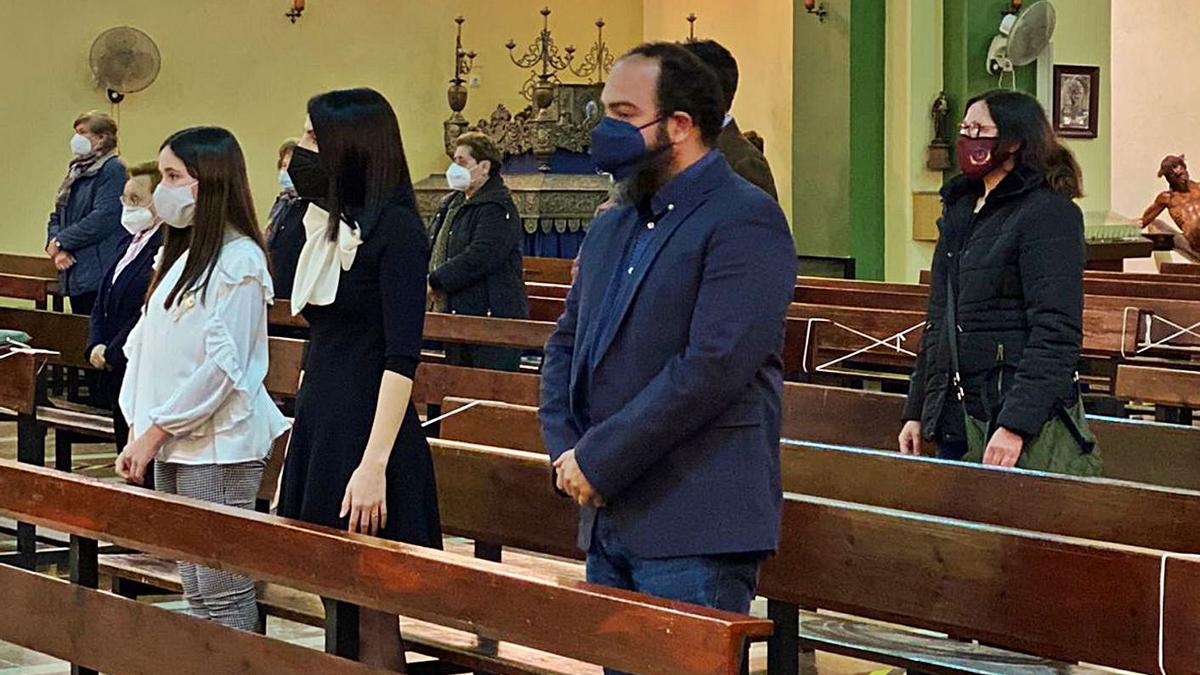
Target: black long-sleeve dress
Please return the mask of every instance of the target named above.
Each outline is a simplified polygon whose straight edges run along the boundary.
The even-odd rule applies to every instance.
[[[374,419],[381,378],[386,369],[412,377],[419,359],[425,308],[426,278],[429,251],[423,225],[410,198],[397,196],[379,213],[348,214],[347,221],[358,227],[363,239],[350,270],[342,271],[334,303],[324,306],[307,305],[302,312],[311,329],[303,383],[298,395],[294,430],[284,469],[279,505],[279,515],[343,529],[348,519],[338,517],[347,483],[362,459]],[[441,533],[434,473],[430,451],[415,408],[410,401],[386,468],[387,525],[378,536],[424,546],[441,547]]]

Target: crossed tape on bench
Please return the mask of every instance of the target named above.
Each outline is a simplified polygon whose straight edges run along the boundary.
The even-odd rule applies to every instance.
[[[807,364],[812,340],[812,331],[815,323],[826,323],[870,341],[868,345],[850,353],[814,367],[814,372],[821,372],[838,364],[880,347],[886,348],[896,353],[916,357],[916,353],[901,346],[901,342],[906,340],[909,334],[925,326],[926,322],[922,321],[902,331],[881,339],[869,334],[831,319],[819,317],[814,317],[806,320],[806,333],[801,365],[804,372],[808,372]]]
[[[1168,559],[1174,559],[1196,561],[1200,561],[1200,555],[1189,554],[1165,553],[1161,556],[1159,586],[1159,612],[1158,635],[1158,667],[1161,675],[1166,675],[1164,642],[1166,573]]]
[[[483,403],[483,400],[473,400],[465,405],[452,411],[440,415],[421,424],[421,428],[425,428],[433,424],[441,421],[445,419],[463,412],[480,404]]]
[[[1126,307],[1123,312],[1120,350],[1123,358],[1135,357],[1155,348],[1173,346],[1169,344],[1176,339],[1187,335],[1200,338],[1200,321],[1186,327],[1156,314],[1148,313],[1143,327],[1140,323],[1131,327],[1135,337],[1134,354],[1128,354],[1125,348],[1130,330],[1130,316],[1131,312],[1140,317],[1140,310],[1135,307]],[[1175,331],[1158,340],[1153,339],[1153,328],[1156,322],[1164,324]],[[1136,335],[1144,328],[1145,333],[1144,340]]]

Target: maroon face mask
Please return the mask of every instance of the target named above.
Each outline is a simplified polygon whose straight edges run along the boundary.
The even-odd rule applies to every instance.
[[[978,180],[982,178],[1004,163],[1008,157],[1007,153],[1002,153],[998,150],[999,138],[972,138],[960,135],[957,140],[956,151],[958,164],[961,172],[970,178]]]

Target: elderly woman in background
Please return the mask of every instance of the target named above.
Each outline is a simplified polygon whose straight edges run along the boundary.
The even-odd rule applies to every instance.
[[[297,259],[306,239],[303,220],[309,201],[299,198],[288,170],[294,150],[299,142],[296,138],[285,139],[278,151],[277,168],[280,191],[269,213],[266,236],[271,263],[271,269],[276,298],[288,300],[291,296]]]
[[[67,174],[57,191],[55,205],[48,222],[46,252],[58,268],[61,293],[70,297],[72,313],[91,314],[101,279],[120,254],[125,231],[121,226],[122,209],[121,198],[126,182],[126,168],[117,155],[117,125],[111,116],[98,112],[87,112],[74,120],[70,148],[75,157],[70,161]]]
[[[93,366],[103,371],[98,383],[111,405],[117,453],[128,443],[129,428],[118,402],[120,392],[128,362],[124,350],[127,338],[140,318],[150,283],[154,274],[154,261],[162,243],[161,221],[154,206],[153,195],[162,179],[156,160],[130,167],[121,201],[123,206],[121,220],[123,230],[118,261],[108,268],[101,280],[92,314],[86,355]],[[147,470],[145,487],[153,487],[153,471]]]
[[[507,318],[528,318],[528,308],[523,280],[521,242],[523,230],[513,199],[500,174],[502,155],[493,140],[480,132],[467,132],[456,139],[452,163],[446,173],[448,185],[453,192],[444,199],[433,219],[431,227],[432,252],[429,270],[429,309],[434,311]],[[515,371],[519,365],[521,350],[487,346],[446,344],[447,362],[455,365]]]

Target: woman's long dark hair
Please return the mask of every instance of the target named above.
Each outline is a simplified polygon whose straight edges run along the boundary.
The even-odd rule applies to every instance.
[[[973,98],[966,104],[966,110],[977,102],[984,102],[997,126],[1000,139],[1020,146],[1015,155],[1017,163],[1034,169],[1042,173],[1051,189],[1068,198],[1082,197],[1082,177],[1079,165],[1071,151],[1060,143],[1051,126],[1042,107],[1036,98],[1021,92],[1002,89],[985,92]]]
[[[266,246],[258,225],[249,186],[244,155],[236,139],[228,130],[217,127],[192,127],[172,134],[160,147],[160,151],[168,146],[183,163],[189,174],[199,182],[192,226],[185,228],[167,227],[162,261],[150,286],[148,296],[154,292],[164,275],[186,250],[189,254],[181,275],[165,301],[164,308],[169,310],[184,292],[197,291],[203,298],[223,246],[227,227],[254,240],[265,253]]]
[[[378,211],[398,194],[410,204],[415,204],[413,189],[396,115],[387,100],[375,90],[367,88],[328,91],[309,100],[307,110],[318,146],[321,167],[328,177],[327,207],[330,214],[328,235],[331,240],[336,240],[339,219],[349,209],[361,209],[366,212]]]

